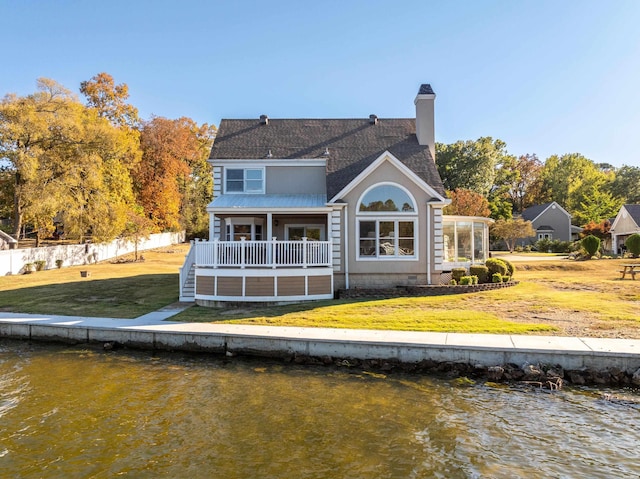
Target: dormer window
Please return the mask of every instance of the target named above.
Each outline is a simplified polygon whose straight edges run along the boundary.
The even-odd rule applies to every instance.
[[[239,193],[260,194],[264,194],[264,168],[230,168],[225,170],[225,193]]]

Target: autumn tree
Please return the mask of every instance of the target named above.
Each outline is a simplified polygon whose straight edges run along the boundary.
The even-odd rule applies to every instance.
[[[127,211],[125,226],[123,231],[121,237],[134,243],[134,257],[137,262],[139,258],[138,253],[138,249],[140,242],[144,239],[148,239],[150,235],[154,230],[155,226],[151,220],[147,218],[142,207],[137,206]]]
[[[113,124],[117,126],[125,126],[131,128],[136,128],[139,124],[138,109],[126,102],[129,96],[128,90],[128,86],[124,83],[116,85],[112,76],[104,72],[96,75],[89,80],[81,82],[80,91],[87,99],[87,106],[95,108],[100,116],[107,119]]]
[[[130,138],[97,114],[96,110],[86,108],[67,90],[52,80],[40,78],[36,93],[22,97],[7,95],[0,104],[0,156],[8,161],[8,168],[13,178],[14,236],[18,237],[23,221],[35,227],[37,240],[51,231],[54,217],[59,214],[63,216],[66,234],[81,239],[89,231],[98,240],[109,239],[116,236],[123,224],[122,216],[133,199],[130,178],[122,162],[128,157],[125,153],[131,149]]]
[[[447,215],[474,216],[487,217],[490,213],[489,204],[486,198],[479,194],[469,190],[461,189],[457,189],[447,193],[451,200],[451,203],[444,208],[443,213]]]
[[[513,252],[515,248],[517,240],[530,237],[536,234],[531,222],[520,219],[512,219],[510,220],[498,220],[491,226],[490,230],[492,235],[505,241],[510,252]]]
[[[192,138],[193,155],[189,155],[186,159],[190,172],[188,176],[181,179],[179,187],[182,197],[180,212],[183,227],[188,237],[206,237],[208,233],[209,218],[206,208],[212,200],[213,178],[211,167],[207,161],[217,130],[215,126],[206,124],[200,125],[188,118],[182,118],[181,121],[184,125],[184,129],[188,127]]]
[[[514,212],[520,213],[526,208],[535,204],[544,203],[544,201],[540,201],[540,191],[541,187],[540,176],[543,167],[542,163],[535,154],[526,154],[518,157],[513,164],[513,175],[509,177],[508,192]]]
[[[583,229],[579,236],[584,237],[591,235],[600,239],[603,245],[603,249],[611,249],[611,233],[610,235],[611,222],[607,219],[600,222],[591,221],[583,226]]]
[[[185,226],[185,221],[190,226],[199,224],[201,220],[193,218],[198,214],[205,214],[206,202],[210,199],[211,174],[205,162],[215,129],[206,125],[199,127],[190,119],[184,117],[176,120],[156,117],[142,125],[141,136],[142,160],[134,171],[134,180],[138,201],[148,216],[160,230],[177,230]],[[187,216],[187,221],[183,220],[183,215]]]
[[[56,193],[56,185],[62,172],[55,165],[54,159],[65,140],[65,132],[69,131],[68,121],[74,100],[70,92],[50,79],[39,79],[37,83],[38,89],[36,93],[22,97],[11,94],[4,97],[0,104],[0,156],[7,163],[6,170],[11,177],[13,198],[13,236],[18,239],[24,220],[30,220],[39,224],[44,202],[52,203],[57,200],[48,193]],[[51,204],[47,208],[56,209],[57,205]]]

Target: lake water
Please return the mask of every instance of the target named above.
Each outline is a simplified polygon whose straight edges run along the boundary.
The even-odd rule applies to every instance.
[[[346,368],[300,366],[276,362],[221,358],[213,356],[114,351],[0,340],[0,478],[110,478],[118,476],[140,478],[450,478],[640,478],[640,393],[628,390],[567,389],[551,393],[511,386],[472,383],[407,374],[380,375]],[[604,392],[623,400],[603,399]]]

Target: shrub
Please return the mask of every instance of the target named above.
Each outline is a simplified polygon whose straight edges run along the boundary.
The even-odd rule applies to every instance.
[[[499,273],[493,273],[492,276],[492,283],[501,283],[502,281],[502,275]]]
[[[510,277],[514,275],[515,271],[515,267],[512,262],[509,261],[505,259],[501,259],[501,261],[503,261],[507,267],[507,273]]]
[[[55,262],[57,268],[59,269],[61,268],[63,264],[63,260],[61,259],[56,259]]]
[[[640,256],[640,234],[635,233],[628,237],[625,242],[625,246],[630,254],[635,258]]]
[[[552,242],[548,239],[541,239],[535,242],[534,246],[535,250],[541,252],[548,252],[552,251],[551,246]]]
[[[451,279],[451,280],[448,284],[453,286],[457,285],[457,283],[455,279]]]
[[[472,283],[473,285],[477,285],[479,283],[479,279],[478,276],[474,275],[470,275],[471,279],[472,279]]]
[[[462,285],[472,285],[473,283],[473,278],[470,276],[461,276],[459,284]]]
[[[35,261],[35,267],[36,271],[42,271],[44,270],[46,265],[46,261],[42,260],[37,260],[39,261]]]
[[[495,258],[490,258],[485,261],[485,265],[488,269],[489,276],[494,274],[498,272],[501,276],[503,275],[507,275],[508,271],[508,268],[506,264],[503,260]]]
[[[572,243],[568,241],[541,239],[536,242],[534,246],[535,249],[540,252],[566,253],[570,252],[572,245]]]
[[[476,276],[479,283],[488,283],[489,279],[488,268],[484,265],[472,265],[469,269],[471,276]]]
[[[467,272],[466,268],[462,267],[458,267],[456,268],[452,268],[452,277],[459,285],[460,283],[460,279],[467,274]]]
[[[23,270],[24,274],[28,274],[33,272],[35,269],[35,264],[33,263],[25,263],[23,266]]]
[[[505,283],[509,281],[510,281],[511,277],[509,276],[503,276],[502,278],[502,282]]]
[[[600,247],[600,239],[592,235],[588,235],[581,240],[581,244],[582,246],[590,257],[595,256],[598,251]]]

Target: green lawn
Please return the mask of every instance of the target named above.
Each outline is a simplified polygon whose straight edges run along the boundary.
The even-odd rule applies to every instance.
[[[640,281],[620,280],[618,270],[620,260],[609,260],[578,262],[565,260],[516,263],[515,279],[521,281],[518,286],[486,292],[434,297],[402,298],[379,300],[346,300],[313,302],[282,306],[248,306],[220,309],[195,306],[171,319],[182,321],[291,326],[514,334],[562,334],[563,325],[579,319],[593,323],[613,338],[621,328],[626,328],[624,337],[640,337]],[[186,244],[162,250],[144,253],[145,262],[113,264],[109,263],[47,271],[0,278],[0,310],[31,313],[134,318],[178,301],[178,270],[187,251]],[[80,278],[80,270],[89,270],[90,278]],[[557,321],[546,321],[553,316]]]
[[[312,327],[425,331],[508,334],[524,334],[532,332],[555,331],[554,327],[542,324],[525,324],[508,321],[488,312],[476,311],[465,306],[460,306],[463,295],[456,296],[381,299],[377,300],[349,300],[323,301],[293,305],[248,308],[216,309],[195,306],[171,319],[189,322],[224,322],[230,324],[243,324]]]

